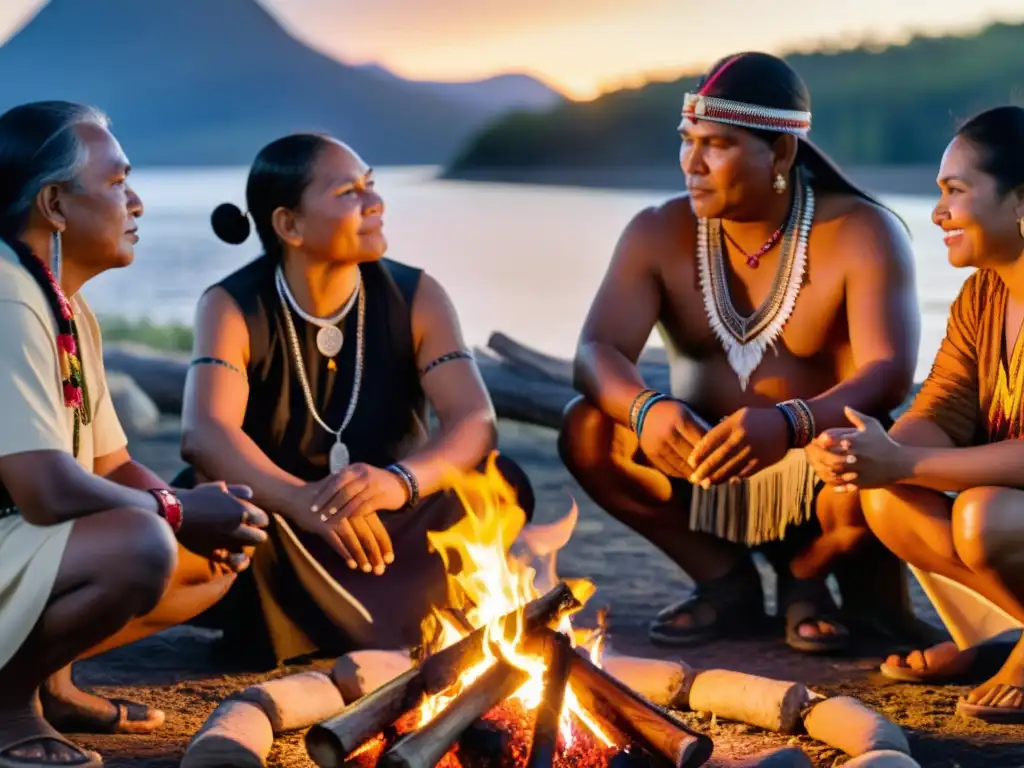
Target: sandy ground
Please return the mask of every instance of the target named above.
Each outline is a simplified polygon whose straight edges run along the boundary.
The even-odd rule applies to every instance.
[[[768,636],[719,643],[679,653],[658,648],[645,641],[645,624],[658,609],[684,595],[689,582],[661,553],[600,510],[585,497],[558,461],[551,430],[504,423],[501,430],[503,451],[519,461],[530,475],[537,491],[539,521],[555,519],[567,513],[573,497],[580,506],[580,520],[570,544],[560,554],[559,569],[561,576],[587,576],[599,587],[587,609],[610,605],[615,650],[638,655],[684,658],[694,666],[726,668],[806,683],[818,692],[851,694],[880,710],[906,730],[915,758],[926,768],[1024,766],[1024,727],[987,726],[966,721],[955,715],[955,700],[968,688],[913,686],[893,683],[877,675],[877,664],[887,648],[867,647],[840,657],[810,657],[790,651],[781,640],[781,630]],[[215,637],[196,629],[178,628],[76,666],[76,680],[104,694],[130,698],[163,708],[168,717],[166,725],[153,736],[81,736],[79,742],[104,754],[108,766],[168,768],[177,766],[189,739],[224,696],[261,679],[259,675],[230,673],[214,659]],[[843,754],[803,737],[791,739],[744,726],[708,722],[691,713],[682,717],[713,737],[716,747],[710,766],[728,766],[737,758],[791,743],[803,746],[817,766],[842,765]],[[179,468],[176,427],[170,424],[163,433],[131,444],[134,456],[169,479]],[[314,766],[305,753],[300,733],[279,739],[268,764],[288,768]],[[915,601],[923,615],[934,619],[918,590]]]

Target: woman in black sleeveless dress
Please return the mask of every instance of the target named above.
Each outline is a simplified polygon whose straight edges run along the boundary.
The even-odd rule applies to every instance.
[[[211,478],[252,486],[255,502],[272,513],[271,540],[256,551],[250,578],[240,580],[205,623],[224,629],[233,655],[260,642],[276,662],[320,651],[336,653],[356,647],[396,648],[418,643],[420,619],[445,596],[442,560],[428,550],[426,531],[447,529],[464,514],[458,499],[442,490],[446,471],[477,468],[495,446],[496,430],[493,408],[472,356],[465,351],[457,316],[440,285],[421,270],[383,259],[382,200],[373,189],[372,170],[346,145],[321,135],[297,134],[272,142],[257,155],[247,185],[248,215],[227,203],[213,212],[214,231],[227,242],[244,242],[252,220],[266,253],[206,291],[198,307],[194,355],[185,393],[182,453],[191,466],[178,481]],[[528,482],[512,463],[500,458],[499,468],[515,489],[528,516],[532,510]],[[435,435],[428,435],[427,401],[440,423]]]

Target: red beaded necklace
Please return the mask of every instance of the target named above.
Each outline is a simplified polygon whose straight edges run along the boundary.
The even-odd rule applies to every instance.
[[[728,233],[723,227],[721,230],[724,236],[732,246],[736,248],[746,259],[746,264],[752,269],[756,269],[759,267],[760,259],[770,250],[774,247],[781,237],[784,231],[784,225],[779,227],[763,245],[755,252],[751,254],[747,254],[744,250]]]
[[[81,439],[81,426],[91,424],[92,415],[88,389],[77,344],[78,332],[72,306],[50,268],[33,254],[21,241],[4,238],[7,243],[17,254],[21,263],[29,272],[43,291],[55,316],[58,331],[56,339],[63,397],[65,406],[73,411],[73,456],[78,457]]]

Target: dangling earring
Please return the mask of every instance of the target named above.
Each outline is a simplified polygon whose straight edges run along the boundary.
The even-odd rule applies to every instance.
[[[1021,238],[1024,239],[1024,216],[1018,220],[1018,225]]]
[[[783,194],[787,188],[787,182],[785,177],[780,173],[775,176],[773,184],[773,188],[776,194]]]
[[[61,234],[59,230],[53,233],[52,239],[51,270],[58,283],[61,277]]]

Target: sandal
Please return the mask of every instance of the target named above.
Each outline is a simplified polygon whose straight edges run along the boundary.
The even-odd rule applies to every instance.
[[[98,753],[78,747],[47,724],[40,731],[25,737],[13,740],[0,746],[0,768],[80,768],[100,768],[103,764],[102,758]],[[10,753],[17,749],[34,743],[43,744],[47,742],[55,742],[64,746],[70,751],[78,755],[79,759],[70,762],[60,759],[47,757],[41,758],[22,758],[10,756]]]
[[[73,701],[56,693],[44,684],[39,691],[44,716],[53,727],[64,733],[113,734],[143,734],[151,732],[164,724],[165,712],[142,704],[118,698],[109,699],[85,693],[86,702],[93,698],[113,705],[114,713],[107,707],[98,710],[83,702]],[[75,687],[75,691],[80,697],[84,693]]]
[[[1021,687],[1009,684],[999,684],[988,690],[979,703],[970,703],[964,698],[960,698],[957,704],[957,712],[961,717],[978,719],[991,724],[1024,724],[1024,691]]]
[[[954,684],[968,684],[983,681],[995,675],[1004,664],[1017,643],[1017,633],[1013,633],[1013,639],[1007,639],[1002,635],[960,652],[950,662],[929,667],[926,651],[916,650],[901,659],[899,664],[882,663],[879,668],[882,675],[889,679],[905,683]],[[911,666],[908,659],[916,653],[921,655],[922,665],[917,667]]]
[[[757,569],[748,556],[731,571],[720,578],[696,582],[690,595],[685,599],[664,609],[658,613],[648,630],[648,637],[654,644],[676,647],[696,645],[741,632],[747,632],[764,617],[763,587]],[[697,620],[696,615],[702,606],[713,613],[713,618],[705,624]],[[686,624],[678,623],[682,617],[690,617]]]
[[[836,617],[838,609],[824,581],[820,580],[793,578],[785,585],[784,598],[781,602],[785,616],[786,642],[793,649],[807,653],[829,653],[844,650],[849,646],[849,631]],[[800,634],[800,628],[809,625],[814,626],[817,632],[817,637],[807,637]],[[821,631],[821,623],[830,625],[834,631],[826,634]]]

